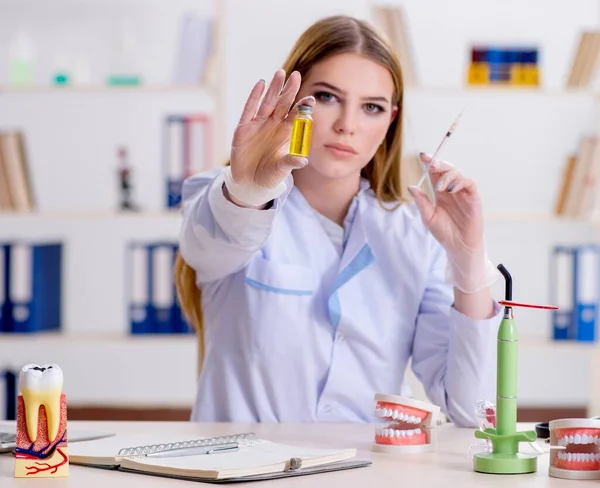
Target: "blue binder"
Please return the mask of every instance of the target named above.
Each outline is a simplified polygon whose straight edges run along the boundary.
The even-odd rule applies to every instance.
[[[32,333],[46,331],[60,330],[62,317],[62,243],[36,243],[24,241],[16,241],[4,246],[5,268],[8,275],[5,279],[6,286],[5,291],[6,296],[3,316],[5,324],[4,331],[18,333]]]
[[[550,287],[551,303],[555,304],[560,308],[557,310],[553,310],[551,315],[552,319],[553,340],[570,340],[575,338],[575,309],[574,305],[575,301],[574,289],[575,271],[575,246],[555,246],[552,251],[549,283]]]
[[[583,244],[568,246],[555,246],[552,253],[552,263],[550,277],[550,284],[552,288],[551,300],[560,308],[552,312],[553,338],[557,340],[573,340],[587,342],[593,342],[597,340],[598,332],[600,293],[600,246],[595,244]]]
[[[153,332],[157,334],[169,334],[173,333],[176,327],[173,314],[173,305],[175,302],[175,294],[173,274],[174,253],[175,245],[169,242],[156,242],[149,246],[152,259],[152,264],[150,270],[150,290],[152,318]]]
[[[574,292],[575,314],[574,318],[575,326],[575,330],[573,336],[575,340],[586,342],[595,342],[597,338],[599,302],[600,298],[600,246],[595,244],[578,245],[575,250],[574,271]]]
[[[130,330],[132,334],[176,334],[189,333],[190,329],[182,318],[181,311],[177,300],[173,272],[176,255],[178,248],[177,243],[165,241],[150,242],[134,242],[130,244],[130,256],[128,270],[128,287],[130,291],[129,310]]]
[[[10,370],[6,370],[0,375],[4,378],[5,404],[3,407],[5,420],[16,420],[17,400],[17,374]]]
[[[0,243],[0,332],[8,332],[12,322],[9,320],[8,297],[7,293],[9,276],[8,272],[9,268],[7,247],[8,249],[8,244],[4,243]]]
[[[186,117],[178,115],[170,115],[165,118],[163,138],[163,150],[164,172],[166,176],[166,206],[168,209],[179,208],[181,201],[181,195],[183,182],[185,177],[184,172],[184,153],[186,146],[185,129]]]
[[[147,334],[152,332],[150,303],[149,282],[150,278],[149,271],[151,267],[151,256],[146,246],[142,244],[132,243],[129,247],[127,272],[126,281],[129,292],[129,316],[130,330],[132,334]]]

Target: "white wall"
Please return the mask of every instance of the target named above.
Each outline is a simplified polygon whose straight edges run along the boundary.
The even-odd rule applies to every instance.
[[[33,38],[37,47],[37,58],[36,81],[42,84],[50,82],[58,58],[64,56],[70,61],[82,58],[89,60],[92,84],[103,83],[114,64],[118,50],[119,34],[123,28],[134,38],[136,55],[135,62],[145,82],[153,84],[164,84],[171,81],[182,13],[190,11],[203,15],[212,15],[214,6],[211,0],[0,0],[0,86],[7,80],[6,63],[10,42],[15,32],[23,31]]]
[[[449,2],[444,0],[381,0],[376,3],[403,5],[406,12],[413,44],[418,71],[425,86],[440,87],[455,87],[464,85],[469,58],[471,44],[532,45],[540,47],[541,77],[544,86],[550,88],[563,87],[575,48],[580,29],[597,28],[600,21],[600,3],[595,0],[579,0],[575,2],[535,0],[491,0],[486,1],[468,0],[457,0]]]

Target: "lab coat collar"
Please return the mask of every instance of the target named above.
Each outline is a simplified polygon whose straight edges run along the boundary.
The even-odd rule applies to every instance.
[[[371,187],[370,182],[365,178],[361,177],[358,191],[350,207],[345,220],[345,229],[347,233],[344,238],[345,244],[341,259],[337,278],[334,285],[334,290],[342,286],[355,275],[374,261],[374,257],[369,244],[365,224],[365,215],[369,210],[369,194]],[[296,187],[289,196],[298,203],[302,212],[315,218],[315,211]]]
[[[352,220],[349,230],[344,251],[341,259],[339,273],[335,288],[339,288],[355,275],[373,262],[374,258],[371,248],[366,230],[365,221],[368,208],[367,196],[361,192],[356,197],[352,211],[353,215],[349,216]]]

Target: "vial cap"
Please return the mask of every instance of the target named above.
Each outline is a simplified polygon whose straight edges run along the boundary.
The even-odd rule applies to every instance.
[[[308,113],[308,114],[312,113],[312,106],[310,105],[302,104],[298,106],[298,111],[301,113]]]

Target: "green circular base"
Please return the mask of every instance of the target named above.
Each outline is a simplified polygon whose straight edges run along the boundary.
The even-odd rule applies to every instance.
[[[519,453],[513,454],[489,453],[475,453],[473,461],[474,471],[482,473],[495,474],[519,474],[532,473],[537,470],[537,456]]]

